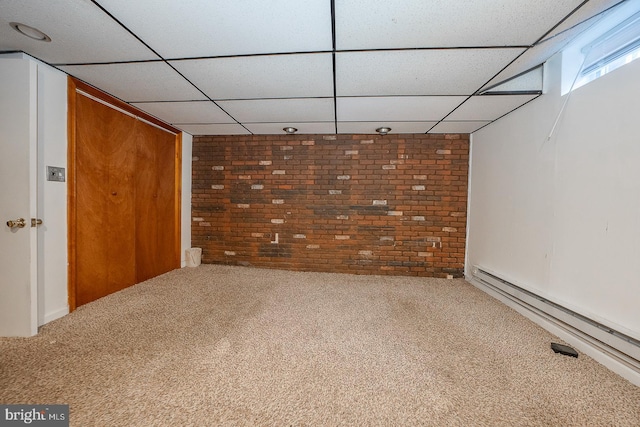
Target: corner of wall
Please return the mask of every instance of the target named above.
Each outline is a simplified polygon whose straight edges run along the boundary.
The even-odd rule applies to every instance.
[[[469,135],[469,151],[468,155],[469,159],[468,164],[467,189],[467,204],[466,209],[467,213],[466,222],[465,250],[464,263],[464,275],[467,280],[470,280],[471,274],[469,260],[469,244],[468,246],[470,232],[471,202],[471,190],[473,166],[473,145],[474,135],[473,133]]]
[[[182,187],[181,224],[181,267],[186,267],[185,251],[191,247],[191,204],[192,182],[192,146],[193,136],[185,132],[182,132]]]

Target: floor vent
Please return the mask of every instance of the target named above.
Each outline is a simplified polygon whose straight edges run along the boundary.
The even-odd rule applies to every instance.
[[[572,345],[587,344],[635,373],[634,377],[640,378],[640,340],[623,333],[554,302],[516,285],[476,265],[472,271],[472,283],[479,287],[483,286],[491,294],[508,300],[514,308],[519,307],[535,315],[534,317],[518,311],[540,324],[546,326],[534,318],[536,316],[558,328],[574,338]],[[619,370],[612,369],[620,374]],[[606,365],[603,361],[599,361]]]

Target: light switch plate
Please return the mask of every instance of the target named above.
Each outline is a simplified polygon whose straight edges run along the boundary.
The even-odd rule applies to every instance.
[[[48,181],[52,181],[65,182],[65,168],[59,167],[57,167],[47,166],[47,179]]]

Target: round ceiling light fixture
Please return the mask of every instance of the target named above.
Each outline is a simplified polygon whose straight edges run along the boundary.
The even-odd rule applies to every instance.
[[[383,136],[387,134],[391,131],[391,128],[387,127],[379,127],[381,128],[377,128],[376,131],[377,133]]]
[[[294,134],[299,130],[293,127],[286,127],[282,129],[286,132],[286,134],[292,135],[290,134]]]
[[[29,26],[25,24],[15,22],[11,22],[10,25],[16,31],[25,36],[38,41],[51,42],[51,38],[43,32],[33,27]]]

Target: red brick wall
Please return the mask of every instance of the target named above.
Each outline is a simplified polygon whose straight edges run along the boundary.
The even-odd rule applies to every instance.
[[[465,248],[469,135],[446,135],[404,134],[393,135],[198,136],[193,139],[192,246],[203,248],[203,262],[298,270],[342,272],[348,273],[462,277]]]

